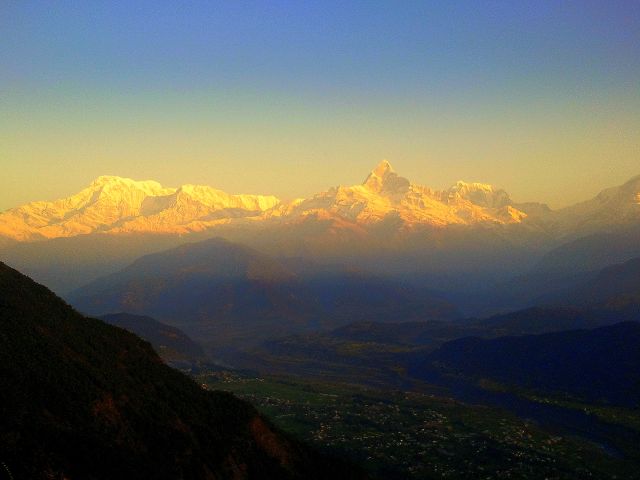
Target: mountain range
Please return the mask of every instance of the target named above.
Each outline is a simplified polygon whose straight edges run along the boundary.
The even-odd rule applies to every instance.
[[[588,232],[606,226],[626,224],[640,219],[640,175],[623,185],[605,190],[593,199],[556,211],[540,203],[517,203],[503,190],[486,184],[458,182],[447,190],[439,191],[413,183],[395,172],[386,159],[376,166],[360,185],[335,187],[305,199],[284,202],[271,195],[232,195],[208,186],[196,185],[183,185],[177,188],[164,187],[154,181],[136,181],[115,176],[102,176],[75,195],[55,201],[37,201],[0,213],[0,236],[17,241],[32,241],[100,232],[115,234],[140,232],[185,234],[213,229],[222,225],[245,225],[300,222],[310,218],[335,220],[335,228],[356,229],[381,224],[394,225],[399,232],[422,226],[432,227],[523,224],[532,229],[551,231],[564,235],[575,232]]]
[[[383,323],[369,319],[350,323],[332,330],[272,338],[242,352],[229,352],[228,361],[243,367],[271,373],[322,377],[326,376],[381,383],[402,386],[411,381],[403,372],[422,357],[451,343],[460,347],[458,354],[458,368],[465,370],[482,369],[489,360],[471,349],[467,358],[462,339],[470,338],[468,345],[486,345],[505,365],[509,360],[502,346],[512,343],[518,345],[519,338],[528,338],[542,349],[538,353],[542,358],[548,353],[544,343],[537,344],[533,339],[560,338],[552,345],[558,354],[571,355],[577,351],[581,331],[589,330],[594,332],[586,337],[592,344],[590,348],[595,352],[600,337],[600,348],[610,348],[609,353],[598,353],[606,368],[630,370],[621,359],[618,366],[613,366],[607,359],[616,348],[611,338],[604,336],[611,325],[638,321],[640,317],[640,257],[602,269],[573,286],[547,295],[547,304],[481,318],[461,318],[450,320],[401,321],[396,323]],[[553,336],[564,331],[572,331],[563,348],[563,335]],[[520,368],[519,373],[523,384],[527,377],[526,368]],[[539,357],[534,363],[541,365],[547,360]],[[484,343],[480,340],[515,339]],[[615,396],[618,403],[622,402],[619,389]],[[611,331],[624,333],[626,326]],[[630,336],[629,340],[635,349],[635,337]],[[603,398],[610,394],[605,391],[599,391]],[[571,360],[586,363],[586,358]],[[495,370],[500,370],[495,361]]]
[[[37,201],[3,212],[0,216],[0,234],[21,241],[67,237],[98,232],[124,233],[131,232],[182,233],[201,230],[237,216],[254,216],[258,213],[272,208],[280,202],[274,196],[230,195],[210,187],[193,185],[184,185],[178,188],[166,188],[154,181],[136,181],[115,176],[101,176],[80,192],[69,197],[51,202]]]
[[[100,314],[125,311],[134,314],[147,315],[180,328],[193,338],[208,345],[220,348],[250,345],[270,337],[333,328],[358,320],[373,320],[391,322],[414,319],[452,319],[459,315],[454,306],[426,289],[420,289],[353,269],[330,268],[301,260],[279,260],[248,247],[219,238],[193,243],[188,243],[166,251],[141,257],[123,270],[101,278],[71,293],[67,297],[74,306],[85,313]]]
[[[486,315],[536,305],[552,292],[575,287],[605,267],[640,256],[640,177],[604,191],[591,200],[555,211],[540,203],[517,203],[503,190],[486,184],[458,182],[449,189],[439,191],[413,183],[397,174],[386,160],[382,162],[359,185],[335,187],[305,199],[284,202],[273,196],[230,195],[210,187],[189,185],[170,189],[152,181],[139,182],[112,176],[101,177],[76,195],[53,202],[35,202],[0,213],[0,259],[64,295],[107,275],[123,270],[140,257],[217,236],[246,245],[279,261],[300,258],[327,265],[340,265],[396,280],[438,293],[468,315]]]

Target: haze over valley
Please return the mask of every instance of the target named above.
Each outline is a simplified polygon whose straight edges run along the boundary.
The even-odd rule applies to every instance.
[[[163,361],[194,376],[207,388],[228,388],[325,453],[366,465],[365,458],[377,458],[366,471],[375,477],[389,471],[418,478],[441,469],[457,472],[447,459],[464,446],[442,448],[417,465],[408,459],[435,433],[416,433],[410,421],[389,436],[408,440],[407,449],[394,453],[393,467],[384,460],[392,447],[376,448],[374,456],[368,442],[344,449],[322,428],[359,430],[362,426],[335,421],[345,415],[362,415],[358,398],[379,398],[406,391],[402,404],[423,416],[443,412],[444,404],[420,398],[450,398],[475,419],[474,404],[535,422],[535,437],[550,432],[580,439],[561,448],[571,454],[549,471],[531,465],[561,460],[542,457],[535,443],[504,445],[499,452],[468,464],[469,471],[497,462],[514,475],[537,479],[538,473],[576,472],[572,463],[594,445],[615,453],[614,458],[590,450],[591,463],[579,467],[588,475],[631,475],[640,432],[615,420],[620,416],[634,419],[639,397],[640,347],[637,329],[640,310],[640,184],[636,178],[574,206],[554,211],[544,204],[514,203],[505,191],[485,184],[459,182],[448,191],[436,191],[408,182],[382,160],[359,186],[339,187],[288,204],[272,196],[231,195],[205,186],[162,187],[155,182],[102,176],[77,195],[51,202],[35,202],[0,213],[6,233],[1,257],[61,293],[78,311],[133,332],[151,343]],[[335,419],[324,418],[325,402],[298,410],[295,398],[314,398],[328,388],[337,413]],[[470,434],[476,448],[497,439],[478,430],[474,420],[454,436]],[[512,462],[512,448],[525,449],[527,461]],[[383,436],[384,422],[375,415],[369,419]],[[576,412],[583,407],[598,412],[594,418]],[[311,417],[325,422],[310,428]],[[276,420],[294,414],[293,423]]]

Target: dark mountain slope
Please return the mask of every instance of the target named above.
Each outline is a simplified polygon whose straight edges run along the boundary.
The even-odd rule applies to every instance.
[[[457,313],[450,304],[422,290],[406,287],[392,281],[359,272],[338,269],[320,270],[296,268],[244,246],[221,239],[211,239],[140,258],[122,271],[92,283],[69,296],[71,303],[82,311],[94,314],[118,311],[147,315],[180,328],[197,341],[205,341],[216,347],[252,345],[266,338],[321,329],[331,329],[357,320],[398,321],[416,319],[452,317]]]
[[[549,307],[533,307],[504,314],[496,315],[483,319],[466,321],[465,323],[469,329],[467,335],[474,335],[486,337],[538,334],[574,329],[591,328],[614,324],[627,320],[633,320],[625,312],[621,312],[615,309],[603,308]]]
[[[484,279],[485,285],[461,295],[457,292],[451,298],[461,309],[474,316],[484,316],[502,311],[517,310],[539,305],[557,304],[571,291],[586,283],[595,279],[601,270],[640,256],[640,227],[632,225],[626,228],[610,230],[577,238],[566,242],[548,251],[527,271],[505,280],[493,281]]]
[[[578,271],[593,271],[640,256],[640,226],[632,225],[627,228],[617,229],[611,229],[605,232],[591,234],[574,239],[559,246],[545,254],[533,271],[539,273],[564,272],[568,274]]]
[[[386,383],[399,387],[407,378],[406,371],[414,365],[421,363],[428,353],[453,340],[467,337],[490,338],[521,335],[537,335],[545,333],[599,327],[639,317],[615,310],[599,309],[594,310],[573,308],[532,308],[482,319],[472,319],[452,321],[404,322],[399,323],[357,322],[326,332],[287,336],[268,340],[255,347],[242,352],[229,352],[223,360],[238,367],[252,369],[266,373],[321,377],[336,375],[354,382],[365,382]]]
[[[609,308],[621,310],[631,309],[640,315],[640,258],[635,258],[620,264],[611,266],[601,270],[595,278],[571,290],[562,298],[558,298],[560,302],[582,306],[603,306]]]
[[[45,285],[59,295],[63,295],[102,276],[115,272],[125,267],[137,258],[143,255],[164,250],[184,243],[185,240],[177,235],[124,234],[114,235],[96,233],[89,235],[81,235],[74,237],[52,239],[28,243],[15,242],[4,247],[0,244],[0,260],[16,268],[40,283]]]
[[[552,393],[565,393],[591,401],[600,401],[629,406],[640,406],[640,323],[625,322],[614,325],[588,330],[574,330],[536,335],[487,339],[468,337],[448,342],[427,356],[422,372],[434,371],[457,374],[473,378],[488,378],[504,384]],[[421,374],[418,368],[414,373]]]
[[[355,342],[374,342],[388,344],[436,347],[445,342],[461,337],[474,336],[490,338],[504,336],[548,333],[565,330],[605,326],[640,317],[612,308],[543,307],[530,308],[480,319],[470,319],[450,321],[406,322],[395,324],[387,324],[376,322],[356,322],[334,330],[325,335],[338,339]]]
[[[264,479],[352,477],[358,475],[319,457],[277,432],[249,405],[228,394],[203,390],[187,377],[163,364],[150,345],[130,333],[97,320],[81,316],[44,287],[0,262],[0,460],[16,479],[115,479],[192,479],[257,478]]]
[[[164,324],[150,317],[135,315],[123,313],[105,315],[98,318],[108,323],[123,328],[137,335],[152,344],[157,353],[166,361],[174,361],[178,360],[193,361],[202,360],[205,356],[201,347],[178,328]]]

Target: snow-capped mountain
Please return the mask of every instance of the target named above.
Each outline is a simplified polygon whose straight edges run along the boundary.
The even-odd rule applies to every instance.
[[[426,225],[436,227],[444,227],[451,225],[498,224],[519,223],[528,216],[525,210],[511,201],[507,193],[486,184],[458,182],[448,190],[436,191],[424,186],[413,184],[407,179],[398,175],[393,169],[388,161],[384,160],[368,175],[362,184],[353,186],[338,186],[309,198],[283,207],[280,211],[283,216],[291,217],[315,215],[324,218],[333,216],[364,225],[371,225],[387,219],[399,219],[404,227],[409,228],[418,225]]]
[[[413,230],[418,227],[443,228],[451,226],[494,226],[523,224],[528,229],[544,229],[562,236],[575,230],[589,230],[640,221],[640,176],[623,185],[605,190],[594,199],[553,212],[546,205],[537,203],[515,203],[505,191],[486,184],[458,182],[449,189],[438,191],[411,182],[395,172],[388,161],[384,160],[376,166],[360,185],[335,187],[306,199],[284,202],[273,196],[253,195],[232,195],[208,186],[184,185],[178,188],[167,188],[154,181],[139,181],[113,176],[102,176],[80,192],[67,198],[50,202],[42,201],[34,202],[0,213],[0,236],[21,242],[62,237],[69,237],[97,232],[113,234],[137,232],[142,233],[186,233],[213,230],[220,226],[266,226],[273,227],[317,220],[334,222],[335,228],[363,232],[376,225],[392,224],[395,231]]]
[[[594,198],[556,211],[551,217],[554,223],[564,230],[574,232],[578,234],[586,234],[613,227],[623,227],[629,225],[640,225],[640,174],[620,186],[609,188],[602,191]]]
[[[231,218],[254,216],[277,205],[279,201],[276,197],[256,195],[231,195],[207,186],[185,185],[178,188],[166,188],[154,181],[136,181],[115,176],[101,176],[86,188],[71,197],[50,202],[37,201],[0,213],[0,234],[21,241],[66,237],[97,232],[139,232],[182,233],[202,230]]]

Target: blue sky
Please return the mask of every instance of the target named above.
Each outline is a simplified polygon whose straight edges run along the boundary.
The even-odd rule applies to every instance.
[[[0,160],[6,175],[0,181],[0,210],[28,200],[54,197],[75,191],[93,177],[105,173],[160,180],[164,183],[207,183],[232,192],[270,192],[287,197],[309,194],[336,184],[357,182],[382,158],[388,158],[399,172],[418,182],[441,188],[459,179],[497,183],[521,200],[542,199],[557,205],[569,203],[640,172],[640,1],[611,1],[301,2],[44,2],[3,2],[0,11]]]

